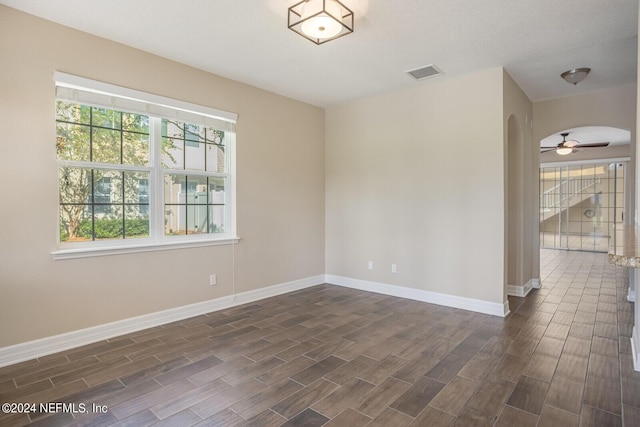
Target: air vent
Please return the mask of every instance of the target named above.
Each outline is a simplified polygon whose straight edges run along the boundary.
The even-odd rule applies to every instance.
[[[414,77],[415,79],[420,80],[437,76],[443,73],[438,69],[438,68],[431,64],[417,69],[407,71],[407,73]]]

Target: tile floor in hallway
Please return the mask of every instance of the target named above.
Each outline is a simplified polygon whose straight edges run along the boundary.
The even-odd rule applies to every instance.
[[[583,235],[568,235],[564,234],[560,236],[556,233],[550,233],[540,232],[540,247],[551,249],[567,249],[583,251],[601,252],[605,253],[608,252],[611,242],[611,238],[607,235],[598,235],[594,233],[586,233]]]
[[[90,413],[95,403],[106,411],[87,414],[66,413],[0,414],[0,426],[29,424],[51,426],[79,425],[340,426],[640,426],[640,373],[633,371],[630,344],[633,319],[632,304],[626,301],[626,270],[608,264],[606,254],[542,250],[542,287],[525,298],[510,298],[512,315],[502,318],[330,285],[322,285],[127,335],[0,369],[0,401],[26,403],[59,402],[85,406]]]

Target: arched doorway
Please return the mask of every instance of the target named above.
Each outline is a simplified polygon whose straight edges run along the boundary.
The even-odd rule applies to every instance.
[[[506,254],[505,254],[507,294],[515,296],[525,296],[530,289],[526,287],[523,272],[523,249],[522,245],[523,239],[524,215],[524,195],[522,190],[524,186],[524,151],[522,130],[515,115],[511,115],[508,120],[507,127],[506,191],[507,195],[506,212],[506,221],[507,227],[505,241]]]
[[[540,192],[540,214],[539,225],[541,249],[556,249],[607,252],[613,226],[622,222],[628,213],[625,209],[625,200],[629,190],[625,179],[627,163],[630,159],[630,131],[622,129],[600,126],[586,126],[562,130],[544,138],[540,142],[541,147],[539,184]]]

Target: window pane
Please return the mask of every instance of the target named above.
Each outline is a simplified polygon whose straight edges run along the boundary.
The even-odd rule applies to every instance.
[[[224,194],[225,186],[225,178],[209,177],[209,204],[225,204],[225,192]]]
[[[224,173],[226,168],[225,165],[225,132],[211,128],[205,128],[205,140],[207,144],[206,153],[206,170],[213,172]]]
[[[186,234],[186,206],[171,205],[173,206],[165,206],[165,235],[175,235]]]
[[[213,206],[209,206],[209,232],[214,233],[223,233],[225,226],[225,206],[219,205],[215,205]]]
[[[109,239],[122,239],[124,227],[123,220],[123,215],[124,213],[121,205],[112,205],[108,206],[105,206],[104,212],[94,212],[94,237],[96,240]]]
[[[118,171],[114,171],[94,170],[94,188],[93,203],[99,205],[122,204],[122,194],[123,190],[122,181],[122,172]],[[110,211],[110,207],[97,209],[98,212],[105,212]]]
[[[173,121],[165,119],[162,119],[162,136],[165,137],[176,138],[183,139],[184,135],[183,127],[183,123],[177,121]]]
[[[91,123],[90,117],[91,117],[90,113],[91,107],[83,105],[61,101],[57,101],[56,107],[56,120],[59,121],[87,124]]]
[[[224,231],[225,208],[224,204],[225,200],[224,190],[225,178],[188,175],[165,174],[165,235],[186,234],[219,233]],[[214,206],[214,203],[219,203],[219,206]]]
[[[61,198],[72,201],[71,194],[75,194],[75,201],[83,200],[85,203],[65,203],[61,200],[60,225],[60,235],[61,241],[79,241],[90,240],[119,239],[133,237],[147,237],[149,233],[149,195],[148,186],[149,174],[145,172],[129,172],[72,168],[61,168],[62,181],[65,175],[78,177],[81,173],[85,184],[84,190],[80,191],[61,193]],[[123,191],[128,204],[123,203]],[[93,181],[93,194],[87,189],[91,187]]]
[[[165,235],[172,235],[186,234],[187,224],[186,204],[187,198],[187,175],[167,174],[165,177]]]
[[[108,109],[96,108],[92,108],[92,118],[91,122],[93,126],[105,127],[112,129],[122,129],[121,120],[121,113],[117,111]]]
[[[200,127],[196,125],[190,124],[184,124],[185,133],[183,138],[187,141],[187,145],[197,147],[200,140]]]
[[[187,204],[207,204],[207,177],[201,176],[188,176],[187,195]]]
[[[226,169],[226,159],[224,142],[225,132],[213,128],[163,119],[162,123],[163,147],[163,168],[182,169],[224,173]]]
[[[103,163],[110,163],[121,164],[121,132],[117,130],[113,130],[94,128],[93,130],[92,153],[92,161]]]
[[[122,129],[126,131],[131,131],[145,134],[149,134],[149,118],[148,116],[131,113],[122,113]]]
[[[222,146],[211,144],[206,144],[206,170],[210,172],[221,173],[225,173],[225,156],[224,147]]]
[[[91,240],[91,205],[60,205],[60,241],[65,242],[82,241]],[[85,227],[88,221],[89,228]]]
[[[125,213],[126,216],[125,221],[125,238],[140,238],[149,236],[149,220],[148,213],[143,212],[149,207],[146,205],[135,205],[131,206],[126,206]]]
[[[187,215],[187,230],[188,234],[199,234],[208,232],[207,223],[208,225],[207,210],[207,205],[187,205],[186,209]]]
[[[165,204],[186,204],[185,194],[186,196],[186,176],[182,175],[168,174],[165,177]]]
[[[57,136],[56,143],[57,157],[62,160],[81,161],[90,161],[90,126],[62,123],[57,123]]]
[[[225,135],[224,131],[222,131],[208,127],[204,129],[205,134],[204,136],[205,142],[211,144],[224,145],[224,139]],[[201,131],[201,135],[202,133],[204,131]]]
[[[205,170],[205,144],[198,144],[196,145],[186,145],[185,150],[185,169],[198,170]]]
[[[128,132],[123,132],[123,164],[147,166],[149,165],[149,136],[145,134],[132,133]]]
[[[162,167],[170,169],[184,169],[184,141],[171,138],[162,138]]]
[[[91,169],[60,167],[59,172],[60,203],[63,204],[67,203],[74,204],[86,204],[90,202],[91,194]]]
[[[149,201],[149,174],[144,172],[125,172],[124,176],[125,192],[125,204],[137,204],[148,205]]]

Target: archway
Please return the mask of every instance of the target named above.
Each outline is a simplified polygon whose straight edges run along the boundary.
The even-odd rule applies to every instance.
[[[531,290],[524,284],[523,271],[523,250],[522,246],[524,221],[524,197],[522,189],[524,188],[524,151],[522,130],[515,115],[510,115],[507,124],[507,134],[506,191],[507,195],[506,212],[506,231],[505,244],[506,254],[505,261],[506,265],[507,295],[524,296]]]
[[[627,173],[627,164],[631,157],[631,134],[629,130],[603,126],[584,126],[567,129],[563,129],[540,140],[540,216],[539,225],[541,250],[545,248],[602,252],[608,251],[612,227],[631,215],[630,197],[631,181],[624,178]]]

